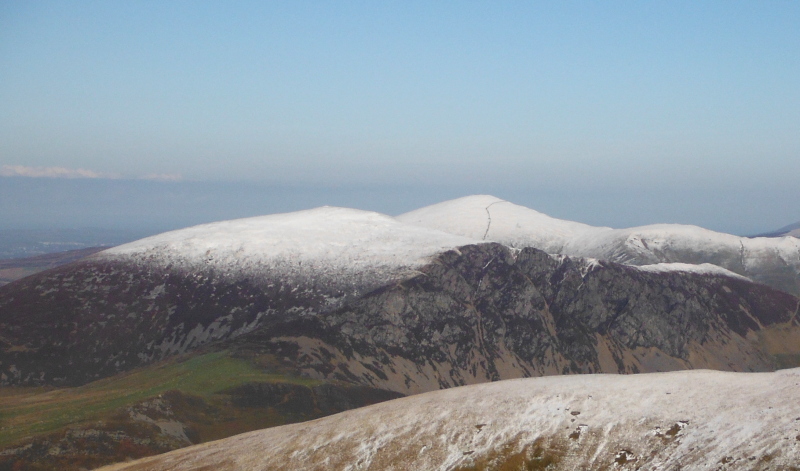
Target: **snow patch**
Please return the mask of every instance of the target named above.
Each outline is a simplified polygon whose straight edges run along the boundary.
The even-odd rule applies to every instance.
[[[682,263],[656,263],[658,264],[643,265],[634,268],[642,271],[659,273],[664,272],[685,272],[709,275],[718,275],[750,281],[753,281],[748,278],[725,269],[713,264],[705,263],[697,265]]]

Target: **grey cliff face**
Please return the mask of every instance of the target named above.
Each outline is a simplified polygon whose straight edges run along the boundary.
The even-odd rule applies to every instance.
[[[315,280],[282,280],[279,274],[233,278],[208,272],[183,272],[119,262],[84,261],[45,272],[0,288],[1,384],[80,384],[209,344],[217,344],[243,352],[275,354],[314,378],[338,379],[406,394],[459,385],[528,376],[591,372],[626,373],[694,368],[710,368],[740,371],[762,371],[776,368],[776,355],[794,359],[800,351],[800,323],[797,298],[767,286],[724,276],[680,272],[652,273],[619,264],[551,256],[532,248],[516,250],[497,244],[469,245],[441,254],[412,276],[384,286],[359,297],[331,303],[331,295],[314,289]]]
[[[344,308],[314,319],[314,327],[284,332],[280,342],[292,341],[301,348],[295,360],[318,377],[335,377],[408,393],[453,386],[526,376],[578,373],[629,373],[694,368],[712,368],[741,371],[762,371],[774,368],[774,359],[757,338],[770,336],[773,326],[784,326],[798,338],[797,298],[767,287],[734,278],[683,273],[651,273],[612,263],[593,263],[567,258],[555,259],[533,248],[515,252],[498,245],[479,245],[448,252],[422,270],[422,275],[371,294]],[[301,337],[302,330],[321,332],[322,345]],[[272,342],[265,330],[252,333],[266,346]]]

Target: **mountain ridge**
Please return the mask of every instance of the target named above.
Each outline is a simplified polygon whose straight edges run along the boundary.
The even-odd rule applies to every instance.
[[[494,241],[513,247],[535,247],[550,253],[559,253],[571,256],[607,260],[633,265],[647,265],[665,263],[712,264],[796,295],[800,294],[800,239],[791,237],[754,239],[715,232],[695,226],[671,224],[659,224],[622,229],[592,226],[553,218],[537,211],[488,195],[476,195],[443,202],[397,216],[400,221],[464,236]]]
[[[725,369],[766,370],[796,354],[790,343],[797,322],[798,300],[712,264],[661,263],[636,266],[563,255],[550,255],[531,247],[519,248],[409,224],[383,214],[342,208],[324,207],[311,210],[208,224],[154,236],[97,253],[89,258],[23,279],[0,289],[0,383],[5,384],[80,384],[199,348],[203,345],[259,336],[262,348],[292,351],[303,372],[316,378],[336,378],[407,394],[479,381],[568,372],[630,372],[709,366]],[[554,225],[561,231],[613,233],[612,229],[555,220],[546,215],[485,195],[442,203],[433,209],[464,204],[476,215],[487,218],[476,234],[521,228],[523,233],[538,220],[546,233]],[[488,220],[487,206],[535,216],[515,223],[505,216]],[[753,343],[758,335],[784,339],[779,342]],[[474,223],[456,211],[449,221]],[[437,343],[442,339],[458,348],[455,354]],[[385,370],[391,363],[397,372],[390,381]],[[665,312],[675,320],[671,326],[662,325]],[[772,332],[784,324],[788,334]],[[523,331],[530,339],[513,338]]]

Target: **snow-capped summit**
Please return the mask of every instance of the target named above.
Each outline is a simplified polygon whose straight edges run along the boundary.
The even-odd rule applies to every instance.
[[[161,234],[109,249],[97,255],[98,258],[133,261],[176,268],[211,268],[221,273],[258,274],[268,271],[294,277],[328,278],[328,282],[340,285],[345,282],[357,279],[370,284],[381,284],[387,279],[424,264],[430,256],[456,247],[479,242],[471,239],[427,228],[400,223],[390,216],[368,211],[327,206],[309,210],[205,224]]]
[[[491,240],[513,247],[535,247],[550,253],[563,253],[564,244],[568,241],[581,236],[592,237],[612,230],[610,228],[589,226],[581,223],[557,219],[529,208],[511,203],[491,195],[473,195],[432,205],[397,216],[397,220],[406,223],[435,229],[480,240]]]

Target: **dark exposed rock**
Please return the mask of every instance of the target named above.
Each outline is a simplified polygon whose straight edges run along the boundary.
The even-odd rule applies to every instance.
[[[404,372],[422,390],[530,375],[590,372],[634,372],[686,368],[711,367],[736,370],[769,370],[773,364],[766,351],[746,338],[766,326],[789,323],[797,329],[797,299],[770,288],[734,278],[674,272],[653,274],[613,263],[587,264],[581,260],[556,260],[535,249],[525,249],[517,254],[491,245],[461,247],[460,253],[448,252],[423,270],[423,275],[369,295],[339,310],[314,319],[314,328],[306,326],[281,332],[282,337],[303,335],[303,331],[319,333],[313,336],[336,348],[349,362],[351,374],[354,362],[369,365],[373,360],[382,365],[385,374]],[[377,385],[390,383],[363,367],[361,381]],[[319,366],[311,352],[297,361],[315,369]],[[266,344],[268,332],[260,330],[249,335],[260,336]]]
[[[625,373],[690,368],[714,368],[730,370],[768,370],[775,367],[774,354],[798,354],[798,299],[769,287],[732,277],[681,272],[647,272],[626,265],[550,256],[536,249],[513,250],[498,244],[479,244],[442,253],[412,276],[342,303],[331,304],[314,288],[317,279],[284,281],[274,273],[236,278],[211,271],[187,272],[131,263],[89,260],[43,272],[0,289],[0,370],[3,384],[80,384],[218,341],[241,351],[269,352],[288,361],[312,377],[342,380],[407,393],[506,378],[551,374],[602,372]]]

